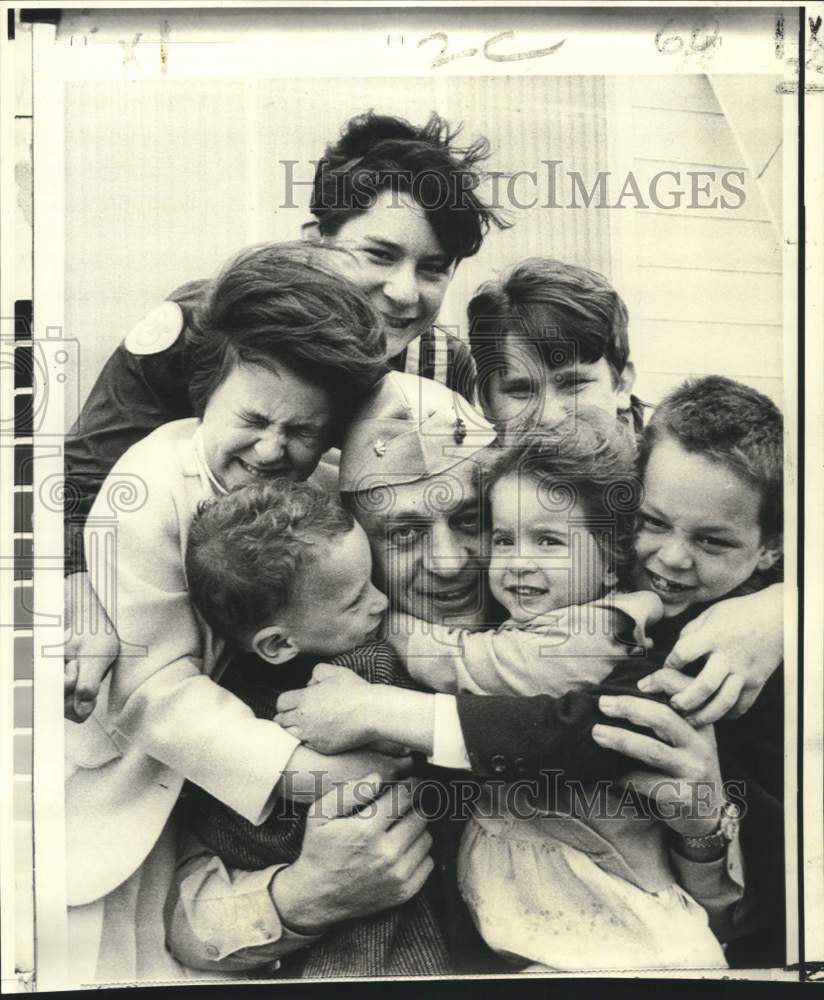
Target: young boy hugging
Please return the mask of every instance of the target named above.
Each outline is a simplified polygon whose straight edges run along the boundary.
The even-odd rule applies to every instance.
[[[186,572],[191,601],[210,627],[238,649],[220,683],[251,707],[257,717],[272,719],[279,694],[306,685],[317,662],[328,659],[371,683],[403,685],[409,682],[389,647],[379,641],[387,600],[371,582],[371,555],[366,535],[338,498],[310,484],[278,480],[240,488],[201,505],[191,526],[186,553]],[[195,785],[187,786],[182,810],[188,831],[229,868],[252,872],[268,869],[272,880],[300,854],[308,808],[334,785],[373,772],[392,778],[408,769],[408,758],[382,767],[383,756],[369,750],[330,757],[299,746],[279,787],[280,797],[267,821],[257,827]],[[437,973],[447,971],[442,939],[427,899],[420,893],[404,905],[340,926],[290,959],[285,975],[311,977]],[[201,907],[199,921],[187,921],[182,933],[180,900],[167,907],[168,946],[183,964],[202,966],[190,945],[192,925],[210,942],[205,954],[229,955],[238,939],[222,908]],[[259,966],[272,964],[264,946]],[[250,969],[249,955],[246,947],[243,968]]]
[[[762,588],[775,579],[782,552],[783,522],[783,420],[780,411],[769,399],[750,387],[719,375],[688,380],[669,394],[656,409],[642,437],[639,460],[644,489],[636,547],[635,583],[660,597],[670,625],[690,619],[715,602]]]
[[[685,627],[715,603],[761,590],[782,578],[783,511],[783,418],[777,407],[758,391],[727,378],[712,376],[687,381],[668,395],[656,409],[642,439],[640,465],[645,493],[636,542],[635,586],[652,590],[662,601],[665,617],[648,631],[655,644],[653,662],[663,660]],[[775,669],[747,714],[732,713],[714,724],[724,780],[741,784],[747,814],[741,826],[741,842],[747,867],[747,894],[726,953],[732,966],[784,965],[783,702],[783,669]],[[735,705],[741,690],[741,675],[729,675],[721,685],[718,693],[727,709]],[[665,690],[657,675],[639,681],[640,689],[651,692]],[[694,676],[703,666],[703,658],[686,670]],[[678,710],[685,710],[677,692],[670,703]],[[700,712],[692,718],[701,724]]]

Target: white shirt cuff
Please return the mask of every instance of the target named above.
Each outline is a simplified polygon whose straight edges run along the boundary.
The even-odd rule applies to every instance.
[[[428,759],[430,763],[440,767],[457,769],[470,770],[471,767],[463,737],[458,714],[456,698],[452,695],[436,693],[435,698],[433,743],[432,754]]]

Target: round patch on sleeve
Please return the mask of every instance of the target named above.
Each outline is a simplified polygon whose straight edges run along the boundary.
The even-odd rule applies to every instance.
[[[172,346],[182,332],[184,325],[184,315],[179,305],[172,301],[165,301],[154,309],[136,325],[131,330],[125,340],[125,347],[131,353],[137,355],[150,355],[162,352]]]

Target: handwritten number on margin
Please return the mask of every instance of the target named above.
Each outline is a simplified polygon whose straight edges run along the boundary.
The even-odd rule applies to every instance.
[[[483,50],[484,56],[491,61],[502,62],[525,60],[549,55],[555,52],[565,43],[565,39],[549,47],[531,50],[525,52],[502,54],[495,53],[491,51],[492,46],[505,39],[510,39],[514,37],[514,30],[508,30],[490,38],[484,43]]]
[[[448,46],[448,35],[444,32],[435,32],[430,35],[422,39],[418,43],[418,48],[431,41],[439,41],[441,44],[441,50],[432,60],[431,67],[435,68],[449,63],[460,58],[472,56],[478,52],[477,48],[466,49],[449,55],[446,54]]]

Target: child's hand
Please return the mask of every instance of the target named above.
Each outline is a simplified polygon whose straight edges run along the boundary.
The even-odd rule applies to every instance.
[[[638,760],[646,767],[618,778],[618,784],[632,787],[657,805],[660,819],[681,836],[701,836],[716,831],[724,798],[720,767],[713,727],[707,726],[696,729],[665,704],[638,697],[620,696],[600,696],[598,706],[603,714],[615,720],[615,725],[598,724],[593,727],[592,738],[601,746]],[[621,728],[622,720],[653,731],[653,736]]]
[[[320,663],[314,670],[310,684],[303,689],[286,692],[278,697],[276,722],[298,739],[324,754],[338,753],[370,743],[379,737],[371,720],[371,704],[375,690],[382,685],[371,685],[347,668]]]
[[[667,670],[679,670],[703,656],[709,657],[699,674],[672,697],[672,706],[696,726],[708,725],[726,716],[734,719],[748,711],[783,658],[783,586],[778,584],[754,594],[721,601],[706,610],[685,627],[662,669],[642,679],[637,686],[646,693],[668,692]]]
[[[659,597],[651,591],[635,591],[635,592],[617,594],[614,599],[615,606],[631,616],[642,630],[647,628],[659,621],[663,616],[663,605]]]

